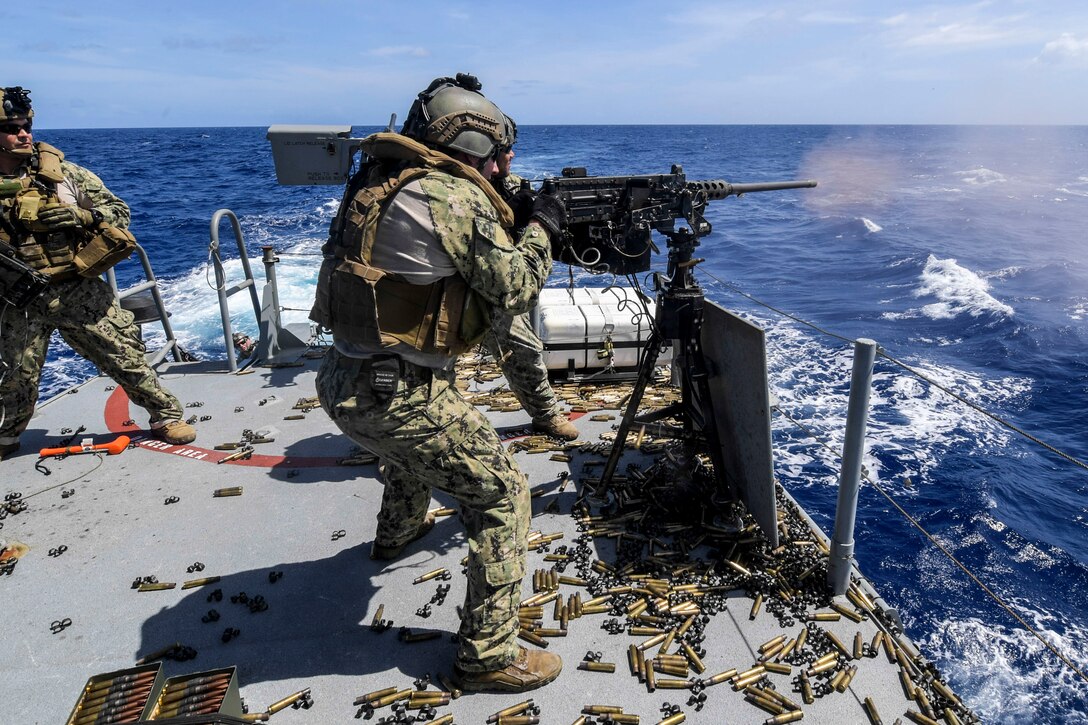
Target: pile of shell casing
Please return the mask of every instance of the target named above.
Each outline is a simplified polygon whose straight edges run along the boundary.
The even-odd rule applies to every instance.
[[[670,689],[686,691],[688,707],[699,711],[722,683],[730,683],[736,695],[767,715],[769,725],[802,720],[805,707],[820,698],[846,693],[858,672],[857,660],[876,657],[882,652],[901,668],[904,693],[914,707],[905,716],[918,722],[974,722],[978,721],[938,678],[935,670],[893,636],[897,628],[856,581],[850,584],[846,605],[833,601],[827,586],[828,547],[786,496],[778,490],[778,546],[774,548],[739,502],[719,500],[719,484],[708,456],[688,452],[663,425],[633,425],[625,446],[656,457],[647,467],[629,464],[604,487],[598,473],[605,460],[586,460],[589,455],[609,456],[615,434],[605,432],[598,443],[559,443],[542,436],[530,436],[510,443],[511,453],[582,454],[581,493],[573,512],[581,534],[569,545],[552,546],[535,533],[528,548],[544,552],[545,567],[532,573],[533,594],[521,603],[519,638],[546,649],[549,638],[567,636],[573,621],[599,614],[593,624],[613,634],[639,638],[626,647],[627,670],[649,690]],[[754,661],[738,661],[726,672],[706,673],[706,625],[740,595],[750,598],[749,620],[763,612],[776,618],[785,633],[761,645]],[[605,421],[604,411],[625,409],[630,397],[630,385],[597,385],[584,382],[555,385],[556,394],[576,412],[595,414],[589,419]],[[611,705],[588,706],[576,724],[638,722],[638,717]],[[681,389],[668,384],[667,372],[645,391],[642,408],[655,408],[679,401]],[[841,638],[823,626],[824,621],[876,622],[877,636]],[[512,393],[500,388],[469,396],[473,402],[497,410],[518,409]],[[491,381],[500,375],[492,363],[480,357],[459,373],[462,380]],[[615,672],[616,664],[591,655],[577,668],[600,678]],[[770,676],[790,676],[791,692],[779,692]],[[882,721],[871,698],[863,707],[871,723]],[[684,712],[666,712],[661,724],[684,723]],[[616,552],[597,559],[595,550]]]
[[[438,716],[437,708],[446,706],[460,694],[445,677],[441,677],[443,685],[450,688],[446,691],[426,689],[427,682],[420,681],[416,688],[405,688],[389,687],[365,694],[355,699],[353,704],[359,708],[356,717],[370,719],[379,709],[390,707],[393,715],[381,719],[385,723],[410,723],[427,721],[432,725],[448,725],[453,722],[453,714]]]
[[[871,641],[863,641],[860,632],[846,642],[820,625],[825,621],[882,619],[882,612],[856,581],[849,586],[848,605],[832,602],[826,585],[828,549],[784,496],[779,494],[778,533],[782,543],[773,549],[752,519],[738,505],[723,507],[724,519],[741,522],[729,528],[689,518],[695,509],[663,511],[647,502],[658,479],[653,468],[671,472],[680,462],[663,458],[645,471],[630,466],[608,492],[608,507],[595,514],[583,499],[573,512],[581,534],[571,546],[557,546],[543,557],[549,568],[533,571],[533,593],[519,608],[520,639],[547,648],[549,638],[567,636],[573,621],[588,615],[603,615],[606,631],[639,639],[627,646],[627,669],[651,692],[661,689],[686,690],[690,707],[701,710],[715,684],[726,683],[749,704],[768,713],[767,723],[787,723],[803,718],[804,707],[819,698],[846,692],[858,671],[857,660],[884,652],[902,667],[907,696],[918,705],[919,717],[951,723],[972,721],[973,717],[934,675],[882,628]],[[765,611],[776,617],[783,629],[796,628],[761,645],[756,660],[707,676],[705,628],[713,616],[725,611],[728,597],[741,593],[751,598],[750,619]],[[603,711],[583,714],[584,722],[637,722],[637,716]],[[578,665],[580,671],[614,673],[616,664],[593,658]],[[792,692],[779,692],[768,675],[792,675]],[[599,538],[614,542],[614,558],[594,556]],[[661,722],[684,722],[675,712]]]

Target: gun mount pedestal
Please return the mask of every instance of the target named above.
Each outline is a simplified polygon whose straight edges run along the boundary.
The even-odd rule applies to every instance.
[[[707,361],[703,353],[701,338],[705,297],[702,290],[695,281],[693,271],[701,259],[692,258],[699,237],[689,229],[682,228],[665,234],[668,240],[669,253],[667,278],[655,275],[658,296],[654,328],[641,357],[637,378],[629,401],[619,425],[614,443],[601,477],[601,486],[605,491],[610,487],[629,434],[634,425],[653,423],[668,418],[678,418],[682,425],[676,432],[686,443],[687,461],[691,460],[698,449],[704,449],[710,456],[719,485],[718,496],[725,492],[720,489],[727,487],[721,442],[711,399]],[[637,413],[658,357],[671,339],[680,347],[676,357],[681,393],[681,401],[639,417]],[[736,498],[736,491],[728,491],[730,500]]]

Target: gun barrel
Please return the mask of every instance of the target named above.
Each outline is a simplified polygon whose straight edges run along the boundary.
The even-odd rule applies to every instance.
[[[730,183],[723,180],[701,180],[688,183],[689,188],[705,193],[709,200],[719,200],[730,196],[753,192],[774,191],[792,189],[817,187],[817,181],[810,180],[749,183]]]

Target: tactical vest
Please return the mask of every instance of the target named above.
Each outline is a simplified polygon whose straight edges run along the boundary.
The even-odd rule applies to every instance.
[[[73,276],[76,270],[74,265],[75,241],[72,230],[51,233],[37,223],[37,212],[43,205],[60,202],[56,189],[65,179],[61,166],[63,152],[45,143],[35,143],[35,152],[29,175],[0,182],[0,211],[7,223],[0,225],[0,236],[14,248],[19,259],[36,270],[52,277]]]
[[[37,142],[28,174],[22,177],[0,181],[0,237],[15,249],[18,258],[29,266],[56,281],[82,276],[94,278],[130,255],[136,244],[135,239],[126,229],[103,223],[93,230],[78,228],[51,232],[37,221],[37,212],[46,205],[60,203],[57,187],[65,181],[61,163],[64,153],[44,142]]]
[[[426,285],[412,284],[371,264],[371,257],[380,223],[398,190],[436,170],[470,181],[486,194],[497,210],[503,227],[512,225],[512,211],[476,170],[397,133],[378,133],[365,139],[361,149],[372,161],[360,183],[350,184],[331,228],[324,261],[320,269],[315,302],[309,318],[331,330],[339,340],[370,346],[403,343],[425,353],[455,356],[477,342],[487,330],[487,311],[479,309],[481,303],[458,273]]]

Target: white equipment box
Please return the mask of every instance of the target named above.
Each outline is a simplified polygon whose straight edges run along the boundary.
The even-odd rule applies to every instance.
[[[545,289],[541,291],[537,307],[531,313],[532,326],[544,345],[544,360],[549,370],[575,370],[604,369],[609,363],[608,357],[598,357],[598,351],[603,349],[607,340],[611,340],[613,351],[612,364],[618,368],[637,368],[640,353],[650,335],[655,306],[650,300],[645,308],[632,288],[608,287],[604,288]]]

